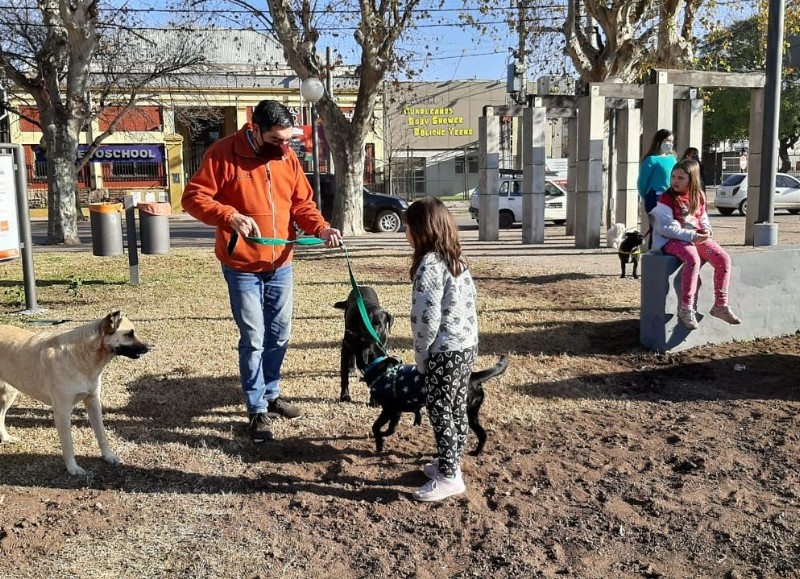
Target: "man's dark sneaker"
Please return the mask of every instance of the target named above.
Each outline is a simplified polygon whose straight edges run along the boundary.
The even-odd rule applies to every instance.
[[[270,420],[267,414],[262,412],[263,413],[254,413],[249,415],[249,433],[251,440],[257,443],[261,443],[267,441],[272,440],[274,436],[270,423]]]
[[[302,411],[297,406],[293,405],[279,397],[274,400],[269,401],[267,411],[268,415],[273,418],[282,417],[291,420],[297,419],[302,416]]]

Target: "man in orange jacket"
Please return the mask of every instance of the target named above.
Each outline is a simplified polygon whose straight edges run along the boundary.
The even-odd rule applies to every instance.
[[[293,132],[293,119],[289,110],[280,102],[263,100],[253,110],[252,121],[233,135],[214,143],[207,151],[198,170],[188,183],[182,198],[183,209],[202,222],[216,227],[215,253],[222,265],[223,274],[228,286],[232,313],[240,332],[238,348],[241,383],[248,411],[250,437],[255,443],[273,439],[270,417],[299,418],[301,410],[280,397],[280,371],[290,339],[293,298],[292,244],[278,245],[260,245],[247,242],[245,237],[268,237],[289,240],[296,239],[293,221],[304,231],[323,239],[328,247],[341,246],[342,234],[325,221],[313,200],[313,192],[296,155],[288,145]]]

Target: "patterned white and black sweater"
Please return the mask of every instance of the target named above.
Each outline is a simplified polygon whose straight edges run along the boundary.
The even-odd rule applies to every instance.
[[[478,345],[478,328],[476,308],[477,293],[470,272],[466,269],[458,278],[454,278],[447,268],[445,262],[438,254],[431,252],[423,257],[416,272],[412,285],[411,312],[411,322],[417,370],[424,374],[426,370],[426,362],[431,354],[440,352],[465,350]]]

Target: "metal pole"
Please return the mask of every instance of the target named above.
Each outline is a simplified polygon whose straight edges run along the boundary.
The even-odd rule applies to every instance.
[[[127,194],[124,199],[124,204],[126,220],[126,235],[128,250],[129,271],[130,285],[136,285],[140,284],[139,265],[135,216],[136,209],[139,199],[132,194]]]
[[[331,47],[327,46],[326,49],[326,91],[331,102],[334,103],[333,81],[332,52]],[[332,164],[330,145],[326,146],[326,168],[328,173],[334,172]]]
[[[782,58],[782,46],[784,27],[784,0],[769,0],[768,9],[768,28],[763,131],[762,136],[762,156],[759,186],[759,197],[757,221],[754,225],[754,246],[777,245],[777,224],[773,223],[774,215],[774,189],[776,178],[776,146],[779,130]]]
[[[317,128],[317,110],[316,103],[312,103],[312,119],[312,151],[314,170],[314,180],[313,184],[314,192],[314,199],[318,209],[322,212],[321,191],[319,165],[319,152]]]
[[[26,305],[26,313],[36,313],[40,311],[37,303],[34,268],[32,253],[32,244],[27,194],[27,182],[26,169],[22,145],[13,144],[16,167],[17,203],[17,210],[19,226],[19,236],[22,247],[22,259],[24,286]]]

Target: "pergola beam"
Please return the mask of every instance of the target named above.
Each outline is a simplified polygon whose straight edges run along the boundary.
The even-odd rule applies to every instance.
[[[665,74],[667,79],[666,83],[670,84],[697,87],[704,87],[708,86],[730,88],[761,88],[765,87],[766,76],[765,72],[734,73],[709,71],[700,71],[669,69],[653,69],[654,75]]]

